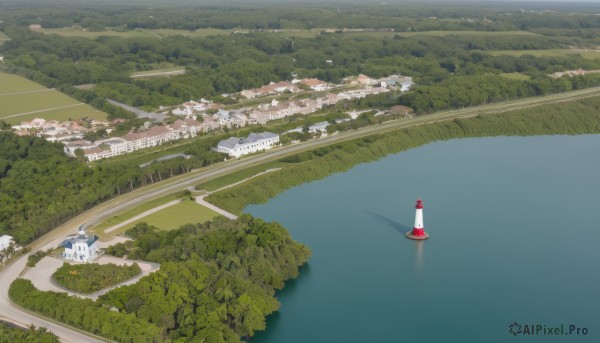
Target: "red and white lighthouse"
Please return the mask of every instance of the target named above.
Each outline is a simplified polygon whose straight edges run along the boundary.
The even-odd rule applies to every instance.
[[[413,230],[406,233],[406,236],[411,239],[419,240],[423,240],[429,238],[429,234],[424,231],[423,222],[423,201],[419,198],[417,201],[415,208],[416,208],[415,219]]]

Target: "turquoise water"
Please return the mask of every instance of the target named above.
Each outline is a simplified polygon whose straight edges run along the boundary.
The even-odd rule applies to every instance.
[[[434,143],[353,168],[348,171],[286,191],[266,204],[249,206],[245,212],[284,225],[294,238],[312,248],[313,256],[298,279],[290,282],[278,296],[282,304],[280,311],[269,318],[268,329],[252,339],[252,343],[370,342],[600,342],[600,135],[577,136],[505,137],[456,140]],[[587,336],[511,336],[509,326],[512,322],[550,326],[571,325],[587,329]],[[420,196],[424,201],[424,228],[432,237],[420,243],[406,239],[403,233],[413,225],[415,200]]]

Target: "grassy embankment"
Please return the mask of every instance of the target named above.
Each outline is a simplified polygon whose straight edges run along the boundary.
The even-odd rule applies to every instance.
[[[138,223],[145,222],[165,230],[170,230],[175,229],[184,224],[191,223],[201,223],[210,220],[219,214],[198,204],[188,198],[184,198],[183,194],[180,192],[155,199],[118,214],[103,222],[94,227],[92,231],[96,234],[104,241],[108,240],[134,226]],[[176,200],[181,200],[181,202],[158,211],[126,225],[109,233],[103,232],[109,228],[162,205]]]
[[[297,166],[289,166],[276,173],[262,175],[247,182],[210,195],[205,199],[212,203],[233,213],[240,213],[249,204],[263,203],[285,190],[309,181],[321,179],[333,173],[346,171],[357,164],[376,160],[390,154],[399,152],[436,141],[467,137],[480,137],[504,135],[528,136],[532,135],[600,133],[600,98],[592,98],[583,100],[540,106],[533,108],[513,110],[499,115],[476,116],[469,118],[416,126],[345,142],[302,153],[283,159],[290,163],[297,163]]]
[[[106,113],[100,111],[86,104],[80,102],[56,90],[50,89],[27,79],[13,74],[5,73],[0,71],[0,118],[11,124],[17,124],[23,121],[31,120],[35,118],[43,118],[47,120],[54,120],[65,121],[69,119],[88,117],[95,119],[105,120],[107,117]]]

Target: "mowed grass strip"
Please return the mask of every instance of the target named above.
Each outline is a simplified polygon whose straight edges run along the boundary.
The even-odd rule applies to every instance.
[[[167,76],[171,75],[167,73],[185,72],[185,67],[169,67],[171,68],[167,68],[151,70],[138,72],[135,72],[130,75],[132,77],[147,77],[163,76]]]
[[[515,80],[522,81],[531,79],[532,78],[528,75],[523,74],[518,72],[515,72],[511,73],[504,73],[498,74],[501,76],[505,78]]]
[[[179,228],[182,225],[190,223],[194,224],[201,223],[211,220],[219,215],[219,214],[189,199],[184,199],[182,202],[176,205],[168,207],[122,227],[115,231],[123,232],[131,228],[137,224],[144,222],[157,227],[162,230],[171,230]]]
[[[50,109],[64,106],[80,104],[78,101],[54,90],[48,90],[50,91],[21,94],[17,94],[2,96],[0,98],[0,119],[11,115]]]
[[[197,191],[198,190],[214,191],[216,190],[254,176],[269,169],[282,168],[290,164],[284,162],[278,161],[272,161],[270,162],[251,167],[232,173],[222,176],[196,186]]]
[[[495,56],[499,56],[504,55],[517,57],[525,55],[531,55],[537,57],[563,57],[567,56],[580,55],[586,59],[592,60],[600,58],[600,51],[581,51],[569,49],[544,49],[542,50],[505,50],[483,51],[481,52],[491,54]]]
[[[426,36],[434,36],[438,37],[451,36],[481,36],[479,37],[488,36],[494,37],[505,36],[538,36],[539,34],[526,31],[449,31],[440,30],[438,31],[403,32],[393,31],[351,31],[343,32],[340,34],[351,36],[380,37],[385,37],[387,36],[392,37],[397,35],[403,37]]]
[[[0,71],[0,102],[2,96],[8,96],[3,94],[9,94],[21,92],[36,91],[43,90],[47,89],[47,88],[37,83],[20,76],[3,72]],[[0,40],[2,39],[0,36]]]
[[[20,76],[8,73],[0,72],[0,119],[4,120],[10,124],[16,124],[36,118],[43,118],[47,120],[52,120],[65,121],[71,119],[87,117],[100,120],[106,120],[107,114],[88,105],[80,102],[56,90],[49,89],[37,83]]]
[[[32,30],[46,34],[55,34],[67,37],[83,37],[93,39],[102,36],[112,36],[126,38],[143,37],[160,39],[178,35],[190,37],[204,37],[218,35],[227,35],[234,32],[243,33],[249,32],[249,30],[217,29],[210,28],[204,29],[200,29],[193,31],[188,30],[166,29],[156,29],[152,30],[138,29],[123,31],[114,31],[109,28],[104,31],[98,31],[94,32],[75,28],[58,28],[48,29],[42,28],[40,29],[32,29]]]

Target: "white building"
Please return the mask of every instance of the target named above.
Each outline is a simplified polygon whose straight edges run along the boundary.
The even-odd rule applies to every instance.
[[[80,227],[78,233],[68,236],[66,240],[61,244],[65,249],[63,254],[63,258],[74,261],[85,262],[91,261],[97,257],[97,248],[96,241],[98,240],[98,236],[91,234],[86,234],[82,226]]]
[[[255,152],[269,149],[279,142],[279,135],[268,132],[261,133],[252,133],[245,139],[233,137],[220,141],[217,146],[217,151],[220,152],[225,153],[233,157],[238,157]]]
[[[7,259],[15,252],[19,250],[20,250],[20,248],[14,241],[13,237],[12,237],[8,235],[4,235],[0,237],[0,263],[2,263]]]
[[[14,238],[8,235],[4,235],[0,237],[0,251],[3,250],[4,250],[10,246],[12,244],[14,244]]]

